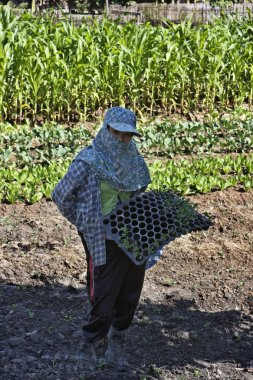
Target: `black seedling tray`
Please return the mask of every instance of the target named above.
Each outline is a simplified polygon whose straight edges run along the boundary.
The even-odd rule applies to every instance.
[[[110,213],[105,216],[103,221],[107,232],[110,236],[121,248],[135,264],[142,264],[160,248],[182,235],[195,231],[208,229],[213,223],[205,216],[199,213],[185,200],[170,192],[157,192],[151,191],[149,192],[141,193],[120,204]]]

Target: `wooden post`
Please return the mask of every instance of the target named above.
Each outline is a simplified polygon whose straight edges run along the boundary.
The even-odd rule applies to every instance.
[[[32,0],[31,7],[31,11],[33,15],[36,11],[36,0]]]
[[[106,16],[109,17],[109,0],[105,0],[105,8]]]

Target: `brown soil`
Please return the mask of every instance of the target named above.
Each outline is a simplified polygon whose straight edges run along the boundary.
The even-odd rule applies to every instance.
[[[253,287],[252,280],[253,256],[253,191],[245,193],[231,190],[203,195],[191,196],[190,200],[197,203],[199,212],[207,211],[216,224],[207,231],[191,233],[169,244],[163,257],[157,265],[147,273],[141,301],[133,323],[127,335],[126,350],[130,368],[127,372],[120,372],[105,365],[102,360],[104,346],[100,348],[102,358],[94,368],[90,362],[82,342],[81,327],[87,316],[88,304],[85,286],[85,273],[86,269],[83,249],[75,229],[58,212],[54,204],[45,201],[29,206],[23,204],[9,205],[0,205],[0,256],[1,260],[0,275],[0,380],[41,380],[128,379],[164,379],[183,380],[204,379],[253,380]]]

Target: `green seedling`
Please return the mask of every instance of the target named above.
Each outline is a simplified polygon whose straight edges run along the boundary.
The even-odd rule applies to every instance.
[[[169,278],[166,278],[164,281],[164,285],[170,286],[177,285],[177,281]]]
[[[65,246],[69,246],[71,242],[71,238],[69,235],[68,237],[64,237],[63,240]]]
[[[142,259],[142,253],[139,246],[137,242],[133,242],[135,241],[129,239],[128,235],[128,231],[126,227],[125,226],[121,228],[119,232],[120,238],[120,242],[127,250],[133,254],[136,259]]]
[[[33,319],[35,314],[32,310],[28,310],[28,317],[31,319]]]

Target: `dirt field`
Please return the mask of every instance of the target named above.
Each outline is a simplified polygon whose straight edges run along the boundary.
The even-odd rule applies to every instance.
[[[208,211],[216,225],[207,231],[193,233],[180,238],[168,245],[161,261],[147,273],[141,301],[134,321],[127,336],[126,352],[130,367],[128,372],[119,372],[103,364],[104,347],[100,348],[101,359],[96,367],[92,366],[82,343],[81,327],[87,317],[88,303],[85,287],[85,262],[83,250],[75,229],[61,217],[53,203],[44,201],[31,206],[22,205],[0,205],[0,308],[0,380],[35,380],[134,379],[161,379],[186,380],[190,379],[253,380],[253,285],[252,280],[253,258],[253,191],[246,193],[228,190],[205,195],[191,196],[190,200],[197,203],[199,212]]]

